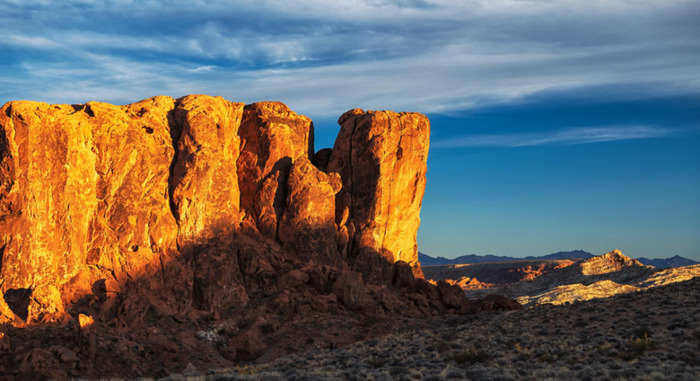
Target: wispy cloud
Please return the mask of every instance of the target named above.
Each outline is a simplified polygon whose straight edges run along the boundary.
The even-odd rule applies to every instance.
[[[690,0],[608,1],[481,0],[325,1],[244,0],[231,3],[196,0],[151,1],[135,6],[133,1],[47,0],[8,0],[0,3],[0,51],[0,103],[17,98],[76,103],[97,95],[97,100],[124,103],[143,95],[162,94],[177,96],[195,92],[213,93],[238,101],[270,99],[286,101],[299,112],[317,115],[336,115],[352,107],[444,112],[497,103],[527,101],[531,96],[602,87],[619,89],[602,95],[622,98],[639,96],[640,87],[651,96],[668,93],[700,94],[700,47],[699,2]]]
[[[431,142],[431,148],[457,148],[480,147],[520,147],[546,145],[570,145],[605,142],[624,140],[653,138],[679,135],[687,132],[681,129],[662,128],[655,126],[636,125],[634,126],[575,127],[543,132],[531,133],[459,136],[446,140]]]
[[[215,66],[211,65],[207,65],[203,66],[200,66],[194,69],[191,69],[191,71],[196,73],[199,72],[206,72],[211,71],[215,69]]]

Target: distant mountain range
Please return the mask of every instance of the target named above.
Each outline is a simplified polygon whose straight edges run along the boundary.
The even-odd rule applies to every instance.
[[[653,266],[659,268],[676,268],[694,265],[700,264],[699,262],[692,260],[677,255],[670,258],[664,258],[650,259],[642,257],[636,259],[640,262],[646,265]]]
[[[591,253],[581,250],[575,250],[573,251],[563,251],[541,256],[513,257],[507,256],[485,255],[477,255],[475,254],[465,255],[452,259],[441,257],[432,257],[426,254],[419,252],[419,260],[423,266],[454,264],[466,264],[496,262],[520,261],[525,260],[546,260],[579,259],[589,259],[595,256]],[[658,258],[654,259],[638,258],[637,260],[643,264],[660,268],[675,268],[699,264],[700,262],[695,261],[679,256],[675,256],[670,258]]]

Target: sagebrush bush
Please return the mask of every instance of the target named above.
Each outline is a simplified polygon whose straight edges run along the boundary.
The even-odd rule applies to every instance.
[[[486,352],[480,349],[473,347],[473,346],[465,350],[457,353],[452,356],[452,359],[458,364],[471,364],[479,362],[483,362],[487,361],[492,357]]]

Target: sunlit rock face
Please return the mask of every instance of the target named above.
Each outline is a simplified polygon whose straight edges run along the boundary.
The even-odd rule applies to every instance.
[[[416,236],[420,221],[419,215],[426,182],[426,163],[429,145],[429,121],[424,115],[416,113],[397,113],[389,111],[364,111],[360,109],[353,109],[341,116],[339,120],[341,127],[328,163],[328,172],[338,172],[343,182],[343,188],[337,198],[336,215],[342,238],[341,249],[351,257],[363,257],[366,250],[377,252],[391,262],[402,261],[409,263],[415,269],[414,274],[421,274],[418,259]]]
[[[3,246],[1,260],[2,292],[11,289],[33,289],[34,296],[51,293],[45,287],[61,287],[80,277],[95,278],[98,273],[107,272],[122,280],[126,274],[156,269],[160,262],[175,254],[178,228],[170,208],[169,187],[170,166],[175,153],[169,119],[176,102],[171,98],[157,97],[122,107],[93,102],[83,105],[53,105],[31,102],[12,102],[5,105],[0,116],[0,182],[2,186],[0,193],[0,234]]]
[[[22,318],[37,321],[57,320],[66,306],[84,296],[132,290],[124,295],[140,295],[136,300],[161,298],[159,308],[181,309],[189,305],[208,310],[246,301],[258,290],[274,290],[278,278],[297,267],[325,265],[336,267],[341,275],[353,268],[364,276],[366,281],[392,282],[392,264],[400,260],[411,265],[415,274],[421,274],[415,243],[421,203],[425,185],[430,122],[422,114],[350,110],[339,119],[341,129],[333,149],[313,155],[313,122],[279,102],[263,102],[247,105],[205,95],[192,95],[177,99],[161,96],[124,106],[93,102],[82,105],[55,105],[22,101],[6,103],[0,115],[0,266],[2,301],[0,311],[5,320],[14,318],[6,306],[23,311]],[[133,290],[161,290],[168,292],[137,292]],[[359,303],[361,291],[350,304]]]
[[[631,268],[647,269],[651,266],[646,266],[634,259],[627,256],[623,255],[621,251],[617,249],[605,254],[588,259],[581,264],[581,268],[582,274],[587,276],[592,275],[599,275],[617,272]]]
[[[314,166],[307,157],[301,156],[294,163],[288,178],[286,206],[279,227],[279,240],[299,257],[315,263],[337,265],[343,262],[337,249],[337,230],[335,222],[335,197],[342,187],[341,179],[338,173],[324,173]]]
[[[286,184],[291,166],[300,157],[310,158],[313,151],[313,124],[308,117],[297,114],[280,102],[259,102],[245,106],[243,122],[239,132],[241,139],[241,155],[236,166],[242,191],[241,204],[250,221],[265,236],[275,239],[286,201]]]
[[[173,211],[179,226],[180,245],[184,246],[188,241],[205,239],[236,228],[239,222],[240,196],[238,176],[235,170],[240,150],[240,139],[238,135],[243,113],[244,104],[230,102],[220,97],[213,98],[208,96],[191,95],[180,99],[173,113],[174,119],[173,129],[179,137],[176,144],[177,154],[173,163],[170,188],[172,192]]]

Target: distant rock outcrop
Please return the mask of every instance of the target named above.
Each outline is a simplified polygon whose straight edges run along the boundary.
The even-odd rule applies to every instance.
[[[549,272],[529,282],[519,282],[497,292],[515,298],[524,305],[546,304],[544,303],[558,304],[613,296],[617,294],[639,291],[654,287],[687,280],[700,275],[700,265],[664,270],[644,265],[638,261],[623,255],[618,249],[602,255],[597,256],[570,266]]]
[[[522,281],[530,281],[549,272],[575,264],[578,260],[517,260],[519,261],[492,262],[464,264],[435,265],[422,267],[427,279],[438,280],[443,280],[460,285],[466,291],[470,291],[496,288]]]

